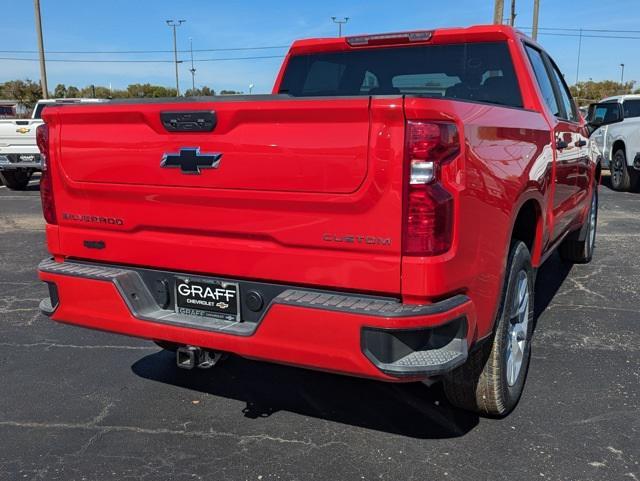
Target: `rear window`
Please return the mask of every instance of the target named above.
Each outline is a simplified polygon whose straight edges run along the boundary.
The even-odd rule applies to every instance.
[[[507,44],[503,42],[490,43],[469,43],[356,50],[342,52],[313,54],[293,56],[287,65],[279,93],[297,97],[379,95],[418,95],[476,101],[518,107],[522,106],[521,96]]]

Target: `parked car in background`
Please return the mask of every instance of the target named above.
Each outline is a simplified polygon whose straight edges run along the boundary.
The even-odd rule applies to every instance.
[[[639,187],[640,173],[640,95],[622,95],[607,98],[602,100],[598,109],[591,109],[589,115],[590,119],[596,122],[616,114],[614,110],[605,108],[602,104],[613,103],[622,105],[623,116],[622,121],[598,128],[592,135],[590,139],[592,148],[596,155],[601,157],[603,167],[610,169],[612,189],[620,191],[630,191]]]
[[[34,108],[30,119],[0,119],[0,180],[11,190],[22,190],[26,188],[33,173],[41,170],[41,157],[36,142],[36,128],[43,123],[41,115],[44,108],[48,106],[56,105],[105,102],[101,99],[49,99],[39,101]],[[9,114],[9,106],[4,111]],[[15,114],[15,106],[10,109]]]
[[[600,167],[587,156],[588,129],[556,64],[536,42],[510,27],[496,25],[295,41],[287,55],[271,95],[117,101],[102,105],[55,106],[44,111],[46,123],[38,128],[38,143],[48,162],[40,183],[50,257],[39,265],[39,276],[49,287],[49,297],[41,303],[42,311],[57,321],[150,339],[175,352],[179,368],[211,367],[227,352],[250,358],[393,382],[444,380],[445,391],[452,404],[490,416],[504,416],[514,408],[522,392],[529,364],[533,327],[535,271],[557,248],[565,262],[590,262],[594,252]]]

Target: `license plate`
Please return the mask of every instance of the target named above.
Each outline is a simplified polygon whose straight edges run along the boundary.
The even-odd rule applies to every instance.
[[[34,154],[20,154],[18,157],[18,161],[21,162],[34,162],[39,161],[39,156]]]
[[[180,314],[213,318],[230,321],[240,321],[240,309],[239,288],[237,283],[214,280],[196,280],[184,277],[176,277],[176,302],[175,311]]]

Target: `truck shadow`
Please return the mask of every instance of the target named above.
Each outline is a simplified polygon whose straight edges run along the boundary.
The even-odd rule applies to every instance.
[[[534,331],[537,326],[538,319],[550,304],[558,291],[572,270],[573,265],[563,262],[557,252],[554,252],[540,268],[537,273],[535,286],[534,317]]]
[[[174,353],[163,351],[142,358],[132,366],[132,372],[143,378],[225,398],[241,401],[246,404],[241,413],[245,417],[254,419],[268,417],[280,410],[368,429],[422,439],[453,438],[463,436],[478,424],[479,416],[450,407],[439,383],[430,388],[420,383],[402,384],[392,384],[254,361],[234,356],[230,357],[211,370],[184,371],[176,367]]]
[[[440,383],[428,387],[420,383],[392,384],[279,365],[231,356],[213,369],[188,371],[178,369],[175,364],[175,355],[165,350],[142,358],[132,366],[132,371],[142,378],[245,403],[240,414],[251,419],[266,418],[280,410],[368,429],[422,439],[458,438],[473,429],[480,421],[477,415],[454,408],[447,401]],[[536,307],[534,316],[535,322],[550,303],[571,270],[571,265],[564,264],[555,253],[538,272],[536,283]]]

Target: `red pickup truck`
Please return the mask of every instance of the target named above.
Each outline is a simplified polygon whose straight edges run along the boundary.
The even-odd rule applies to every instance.
[[[594,248],[600,167],[587,157],[588,127],[578,113],[561,73],[539,44],[505,25],[475,27],[296,41],[289,50],[271,95],[114,101],[103,104],[51,107],[44,112],[45,125],[38,130],[38,142],[45,161],[41,190],[50,258],[39,264],[39,278],[48,284],[50,296],[40,308],[56,321],[149,339],[176,352],[179,367],[211,367],[227,352],[249,358],[393,382],[441,380],[452,404],[491,416],[503,416],[514,408],[523,390],[531,349],[535,271],[556,247],[568,262],[589,262]]]

